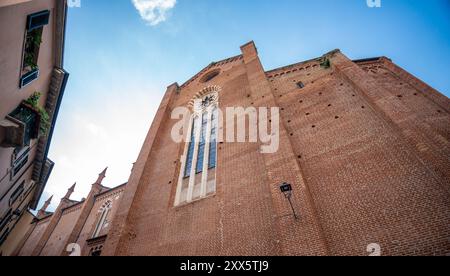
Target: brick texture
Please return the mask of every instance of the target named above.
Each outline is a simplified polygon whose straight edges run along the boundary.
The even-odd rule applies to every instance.
[[[182,86],[175,84],[169,87],[135,165],[107,239],[102,255],[368,255],[367,246],[372,243],[380,244],[383,255],[446,255],[450,253],[450,147],[450,100],[384,57],[358,61],[350,60],[336,49],[320,58],[265,72],[253,43],[242,46],[242,55],[211,64]],[[184,144],[173,143],[170,134],[175,121],[170,119],[170,111],[177,106],[187,106],[194,96],[207,85],[221,86],[220,107],[281,107],[280,150],[273,154],[260,154],[258,143],[222,143],[218,145],[217,190],[214,196],[180,207],[173,207]],[[299,221],[292,218],[290,206],[279,191],[279,184],[285,181],[292,183],[294,188],[293,204],[300,215]],[[221,74],[206,84],[200,81],[210,70],[220,69]],[[301,81],[306,86],[301,88],[296,84]]]

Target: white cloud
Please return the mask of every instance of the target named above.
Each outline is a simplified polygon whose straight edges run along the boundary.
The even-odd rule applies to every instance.
[[[154,26],[166,20],[166,15],[170,10],[174,8],[176,4],[176,0],[132,0],[133,3],[136,9],[138,10],[141,17],[151,25]]]
[[[76,181],[77,185],[71,199],[78,200],[87,196],[98,175],[105,167],[109,167],[103,186],[114,187],[126,182],[130,176],[132,165],[136,160],[150,126],[163,96],[164,89],[146,83],[148,75],[136,73],[125,74],[120,70],[116,72],[110,70],[107,75],[112,79],[107,85],[103,80],[99,86],[95,83],[91,83],[89,88],[91,92],[89,97],[76,98],[71,102],[67,100],[65,106],[58,118],[59,122],[52,143],[49,156],[56,164],[48,182],[39,206],[53,194],[54,198],[49,210],[55,210],[67,190]],[[69,87],[67,96],[72,91],[73,87]],[[121,66],[110,66],[115,69]],[[127,91],[126,97],[123,92]]]

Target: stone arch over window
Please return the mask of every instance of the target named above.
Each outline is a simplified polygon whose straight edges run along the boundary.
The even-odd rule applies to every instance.
[[[209,196],[215,193],[216,189],[217,146],[217,139],[219,115],[219,93],[222,89],[218,86],[208,86],[198,92],[188,104],[192,112],[190,123],[183,156],[181,158],[182,162],[175,201],[175,206],[189,203]]]

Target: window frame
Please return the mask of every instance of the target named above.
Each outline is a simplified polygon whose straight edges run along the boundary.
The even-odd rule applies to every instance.
[[[183,154],[181,158],[180,169],[175,195],[174,207],[180,207],[209,197],[216,193],[216,185],[217,175],[215,170],[217,167],[219,121],[220,117],[219,102],[219,95],[220,87],[215,86],[206,88],[195,97],[189,104],[193,113],[189,120],[189,128],[184,147]],[[189,141],[189,135],[194,138]],[[212,146],[213,142],[216,145]]]
[[[101,213],[100,217],[99,217],[95,228],[94,229],[91,239],[94,239],[100,237],[100,234],[107,220],[107,218],[112,208],[112,202],[109,200],[103,204],[101,209]]]
[[[0,221],[0,233],[7,227],[13,216],[13,212],[10,208],[2,218]]]
[[[21,171],[25,168],[29,161],[31,151],[31,147],[30,146],[26,146],[16,155],[12,158],[11,170],[11,174],[10,179],[14,179],[17,175],[19,175]]]
[[[39,12],[27,15],[27,20],[23,42],[22,51],[22,58],[20,72],[19,88],[21,89],[27,86],[39,78],[40,74],[38,63],[40,50],[42,42],[42,38],[44,33],[44,27],[49,24],[51,14],[49,10],[44,10]]]
[[[11,195],[9,199],[9,207],[13,207],[11,206],[24,194],[25,190],[25,180],[23,180],[21,184],[17,187]]]

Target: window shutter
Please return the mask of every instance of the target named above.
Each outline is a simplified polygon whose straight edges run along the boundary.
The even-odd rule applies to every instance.
[[[48,24],[49,22],[50,11],[49,10],[45,10],[40,12],[29,15],[27,19],[27,30],[30,31],[31,31],[38,28]]]
[[[39,77],[39,71],[40,70],[36,69],[30,72],[29,72],[22,77],[21,76],[20,83],[20,88],[21,88],[29,84],[33,81]]]
[[[12,210],[10,209],[6,215],[1,219],[0,224],[0,232],[4,230],[3,229],[7,226],[10,221],[12,217]]]
[[[10,197],[9,204],[10,208],[14,203],[15,201],[21,196],[24,191],[24,183],[25,181],[22,182],[19,186],[13,193]]]

